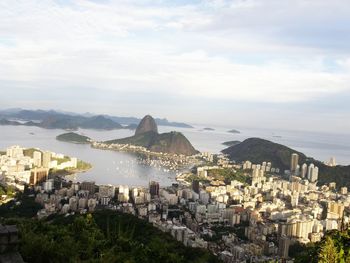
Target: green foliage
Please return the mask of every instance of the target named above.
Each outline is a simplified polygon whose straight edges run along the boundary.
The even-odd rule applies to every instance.
[[[299,156],[299,165],[304,163],[308,164],[313,163],[319,167],[319,183],[324,184],[332,182],[336,182],[338,187],[345,186],[350,187],[350,166],[342,166],[330,167],[321,162],[309,157],[302,153],[280,144],[274,143],[270,141],[258,138],[250,138],[234,146],[229,147],[222,152],[228,154],[231,160],[238,162],[249,160],[250,161],[257,164],[267,161],[271,162],[273,167],[279,168],[283,170],[289,169],[290,164],[290,160],[292,153],[297,153]]]
[[[325,263],[345,263],[350,262],[350,230],[345,231],[332,231],[326,234],[324,238],[319,242],[315,244],[311,244],[307,246],[300,249],[299,253],[296,253],[295,258],[295,263],[314,263],[318,262]]]
[[[41,221],[30,219],[22,219],[8,220],[2,223],[9,223],[18,225],[21,237],[20,252],[26,262],[136,262],[155,262],[175,263],[196,262],[200,263],[209,262],[219,262],[218,259],[207,251],[193,248],[188,248],[175,240],[168,234],[162,232],[154,227],[150,224],[131,215],[122,214],[107,210],[103,210],[95,213],[83,216],[79,215],[66,217],[61,216],[57,216],[49,222]]]
[[[195,180],[196,180],[202,183],[207,183],[211,182],[206,178],[204,177],[200,177],[195,174],[190,174],[192,175],[187,176],[185,180],[190,183],[191,183]]]
[[[77,168],[78,170],[82,170],[83,171],[88,170],[92,168],[92,165],[89,163],[85,162],[81,160],[78,160],[77,163]]]
[[[178,154],[191,155],[198,153],[197,152],[188,140],[182,133],[176,132],[172,132],[159,134],[153,131],[143,133],[139,134],[126,138],[107,141],[104,143],[111,144],[129,144],[144,147],[154,152],[174,153]]]
[[[226,168],[222,169],[218,169],[208,170],[208,176],[214,177],[216,180],[220,180],[228,182],[235,180],[236,180],[245,184],[250,184],[251,180],[251,179],[247,174],[242,171],[237,171],[230,168]]]
[[[90,143],[90,139],[91,140],[89,137],[78,134],[73,132],[68,132],[70,133],[65,133],[57,136],[56,139],[60,141],[70,142],[75,143],[82,144],[86,144]]]
[[[9,197],[14,197],[16,192],[14,188],[15,187],[9,186],[5,186],[0,184],[0,196],[3,195],[7,195]]]
[[[339,261],[340,255],[341,257],[340,251],[338,253],[336,246],[335,248],[334,240],[329,236],[327,236],[325,241],[321,248],[321,250],[318,256],[318,262],[321,263],[336,263]],[[343,252],[344,255],[344,253],[343,249],[340,250]]]
[[[70,157],[66,156],[62,157],[64,158],[51,158],[52,161],[57,161],[58,166],[59,165],[63,163],[67,162],[71,160]]]
[[[27,148],[29,149],[24,149],[23,152],[24,156],[29,156],[27,157],[33,158],[34,151],[37,151],[42,153],[43,152],[39,150],[34,148]]]
[[[30,218],[36,216],[37,211],[42,208],[39,204],[35,202],[34,197],[35,196],[29,196],[28,194],[24,193],[18,193],[17,198],[17,199],[21,201],[12,200],[0,206],[0,218],[6,218],[19,217]]]

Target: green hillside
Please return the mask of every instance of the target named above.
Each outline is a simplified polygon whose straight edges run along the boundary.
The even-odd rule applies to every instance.
[[[15,224],[19,227],[21,242],[19,246],[19,250],[25,262],[34,262],[38,263],[43,262],[128,262],[133,263],[140,262],[149,263],[147,262],[181,263],[192,262],[197,263],[206,262],[220,262],[217,258],[211,254],[206,250],[186,247],[181,243],[172,238],[169,234],[162,232],[154,227],[149,223],[134,216],[115,212],[107,210],[101,210],[92,214],[84,215],[78,215],[66,217],[60,216],[51,217],[50,221],[40,221],[32,219],[12,219],[2,220],[2,223]]]
[[[228,155],[231,160],[238,162],[242,162],[248,160],[254,163],[262,163],[263,161],[267,161],[271,162],[273,167],[279,168],[283,170],[289,169],[291,156],[293,152],[299,154],[299,164],[307,163],[308,164],[313,163],[319,167],[319,184],[324,184],[332,182],[337,182],[337,187],[346,186],[350,187],[350,166],[342,166],[330,167],[319,161],[307,156],[302,153],[283,145],[259,138],[249,138],[238,144],[224,149],[222,152]]]
[[[316,244],[311,243],[307,245],[296,244],[290,248],[290,256],[295,257],[295,263],[332,263],[330,262],[339,263],[345,263],[350,262],[350,230],[342,231],[333,230],[329,232],[324,236],[320,242],[314,243]]]
[[[175,154],[192,155],[196,154],[197,152],[189,141],[182,133],[174,131],[167,133],[158,134],[158,128],[156,123],[152,116],[146,115],[141,121],[136,130],[134,136],[128,137],[126,138],[107,141],[104,143],[111,144],[129,144],[137,146],[142,146],[153,152],[158,152]]]

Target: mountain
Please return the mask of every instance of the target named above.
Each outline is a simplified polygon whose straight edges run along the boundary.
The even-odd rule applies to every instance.
[[[158,134],[158,129],[154,119],[150,115],[146,115],[142,120],[138,126],[136,130],[135,135],[130,137],[108,141],[104,143],[110,144],[114,143],[119,144],[129,144],[144,147],[151,151],[156,152],[170,153],[174,154],[193,155],[197,153],[195,149],[188,140],[182,133],[178,132],[173,132]]]
[[[97,116],[95,116],[88,118],[81,123],[80,123],[79,127],[89,129],[100,129],[107,130],[118,129],[122,129],[123,127],[122,125],[116,122],[101,115]]]
[[[154,119],[150,115],[146,115],[141,121],[136,129],[135,134],[136,135],[137,135],[148,132],[153,132],[158,133],[158,130],[157,125]]]
[[[254,163],[260,163],[264,161],[268,161],[272,162],[273,166],[284,170],[289,169],[290,163],[291,153],[299,153],[299,162],[305,162],[306,156],[302,153],[296,151],[292,149],[280,144],[274,143],[270,141],[258,138],[249,138],[240,143],[223,150],[222,152],[229,155],[230,159],[239,162],[248,160]]]
[[[130,124],[124,127],[126,129],[132,130],[136,130],[138,126],[137,124]]]
[[[155,120],[157,124],[157,125],[164,126],[176,127],[183,128],[192,128],[194,127],[190,125],[185,123],[179,122],[169,122],[167,119],[163,118],[165,119],[156,118]]]
[[[69,132],[70,133],[65,133],[57,136],[56,139],[60,141],[70,142],[75,143],[82,144],[86,144],[90,143],[91,139],[89,137],[78,134],[77,133]]]
[[[79,114],[70,112],[62,111],[51,110],[45,111],[47,110],[28,110],[17,108],[10,109],[0,110],[0,119],[17,119],[26,121],[30,120],[41,121],[48,118],[60,118],[58,119],[74,117],[75,118],[85,118],[96,117],[96,115],[89,113]],[[106,115],[100,115],[107,119],[111,120],[116,123],[126,125],[138,125],[141,120],[135,117],[122,117]],[[193,128],[192,126],[185,123],[179,122],[171,122],[164,118],[156,118],[155,121],[157,125],[174,127],[189,128]]]
[[[123,129],[124,127],[120,124],[116,122],[101,115],[92,117],[74,116],[63,114],[56,112],[52,111],[43,113],[43,111],[21,111],[14,114],[11,118],[14,118],[24,120],[35,120],[39,122],[27,121],[11,121],[3,117],[0,121],[0,125],[9,125],[16,126],[20,125],[29,126],[35,126],[48,129],[55,129],[76,130],[79,128],[104,130]],[[10,116],[6,117],[10,119]]]
[[[14,121],[10,121],[6,119],[2,118],[4,119],[0,119],[0,125],[11,125],[16,126],[21,125],[21,123]]]
[[[248,160],[254,163],[261,163],[264,161],[268,161],[272,162],[272,166],[285,170],[290,168],[290,161],[292,153],[297,153],[299,156],[299,165],[312,163],[319,167],[319,178],[318,180],[319,184],[326,184],[332,182],[337,182],[337,187],[346,186],[350,187],[350,166],[343,166],[339,165],[334,167],[327,166],[322,162],[309,157],[302,153],[283,145],[259,138],[249,138],[238,144],[227,148],[222,151],[223,153],[228,154],[230,160],[240,162]]]

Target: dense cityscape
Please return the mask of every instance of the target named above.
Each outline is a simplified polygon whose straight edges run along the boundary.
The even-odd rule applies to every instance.
[[[186,246],[208,249],[224,262],[266,262],[270,260],[293,259],[289,255],[296,244],[305,244],[319,242],[328,230],[342,230],[347,228],[349,221],[346,208],[349,204],[349,195],[346,187],[338,187],[334,182],[327,185],[317,186],[318,168],[312,164],[299,164],[297,153],[292,154],[290,161],[290,169],[282,173],[269,162],[254,164],[248,160],[239,164],[233,163],[224,155],[215,155],[208,153],[202,153],[197,156],[205,165],[193,167],[191,171],[178,174],[176,184],[166,187],[155,181],[149,182],[149,187],[133,187],[126,185],[98,185],[89,181],[77,182],[67,181],[65,176],[49,175],[49,169],[61,170],[77,168],[77,159],[47,151],[31,150],[32,157],[28,157],[28,150],[16,145],[7,149],[1,156],[1,183],[4,187],[23,192],[25,187],[29,187],[36,203],[40,204],[41,209],[37,211],[36,218],[43,219],[56,214],[68,215],[93,213],[97,210],[107,209],[136,216],[147,221],[160,230],[171,234],[174,238]],[[0,201],[6,203],[14,199],[16,195],[3,193]],[[334,157],[328,165],[335,165]]]
[[[350,68],[350,0],[24,0],[0,0],[0,263],[294,263],[350,263]]]

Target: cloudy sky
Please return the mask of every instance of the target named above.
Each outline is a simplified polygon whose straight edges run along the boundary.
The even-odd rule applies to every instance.
[[[120,0],[116,1],[110,0],[0,0],[0,108],[20,107],[25,108],[59,109],[80,112],[106,113],[124,116],[141,116],[147,113],[177,121],[212,124],[226,124],[252,127],[257,126],[290,129],[350,132],[350,5],[348,0],[220,0]]]

